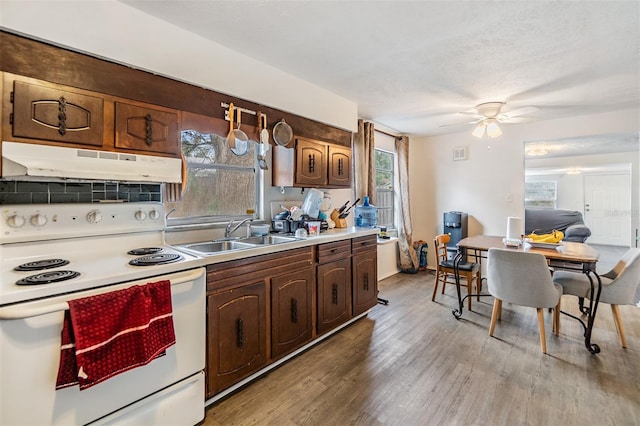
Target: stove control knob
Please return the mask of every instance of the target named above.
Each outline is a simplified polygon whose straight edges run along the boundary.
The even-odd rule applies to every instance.
[[[33,226],[40,227],[46,225],[48,221],[46,216],[42,214],[38,213],[37,213],[30,218],[30,222]]]
[[[97,210],[92,210],[87,214],[86,218],[88,222],[93,224],[101,222],[102,218],[102,214]]]
[[[22,227],[25,223],[26,222],[24,217],[16,214],[13,215],[7,218],[7,223],[10,227],[14,228],[18,228]]]
[[[152,209],[148,214],[150,219],[153,220],[158,220],[160,217],[160,213],[158,210],[154,209]]]
[[[145,220],[147,216],[146,213],[141,210],[137,210],[135,214],[134,217],[135,215],[136,220],[141,221]]]

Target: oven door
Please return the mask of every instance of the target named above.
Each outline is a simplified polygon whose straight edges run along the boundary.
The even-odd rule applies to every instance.
[[[158,423],[195,424],[204,418],[204,382],[201,375],[205,364],[205,269],[200,268],[36,301],[21,303],[0,308],[0,425],[86,424],[107,416],[120,419],[122,424],[129,417],[135,419],[142,411],[153,412],[179,404],[182,408],[170,410],[173,418],[157,417]],[[60,337],[67,300],[94,295],[159,280],[171,280],[173,317],[177,343],[166,350],[166,354],[141,367],[124,372],[81,392],[76,386],[55,391],[55,385],[60,355]]]

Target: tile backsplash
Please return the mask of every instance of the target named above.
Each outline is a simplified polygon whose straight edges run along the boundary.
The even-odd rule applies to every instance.
[[[143,201],[161,201],[161,184],[149,183],[91,182],[68,182],[12,181],[0,181],[0,204],[43,204],[66,203],[88,203],[106,201],[138,202]]]

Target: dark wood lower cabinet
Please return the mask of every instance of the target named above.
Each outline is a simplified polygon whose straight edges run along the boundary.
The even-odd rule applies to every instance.
[[[336,241],[279,252],[207,265],[207,334],[206,397],[210,398],[302,347],[320,336],[331,331],[374,306],[377,302],[376,235]]]
[[[377,238],[374,234],[369,236],[354,238],[352,241],[352,268],[353,274],[352,278],[353,300],[353,315],[356,316],[366,311],[376,305],[378,292],[377,283]]]
[[[311,340],[313,332],[312,305],[314,286],[312,270],[309,268],[304,270],[292,272],[272,278],[271,283],[271,355],[274,360],[296,349]]]
[[[353,256],[352,260],[353,276],[353,315],[355,316],[368,310],[377,304],[377,262],[376,253],[366,253]]]
[[[266,302],[266,286],[264,281],[258,283],[224,291],[208,296],[208,312],[207,337],[208,341],[207,368],[207,398],[257,371],[267,364],[266,335],[267,331]]]
[[[321,334],[334,328],[351,318],[351,276],[350,259],[348,256],[344,259],[324,264],[318,265],[317,269],[318,315],[317,332]]]

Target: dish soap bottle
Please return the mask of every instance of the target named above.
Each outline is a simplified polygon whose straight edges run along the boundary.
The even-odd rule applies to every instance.
[[[363,200],[363,204],[355,208],[355,226],[358,227],[374,228],[377,227],[377,208],[369,203],[369,197],[364,195]]]

